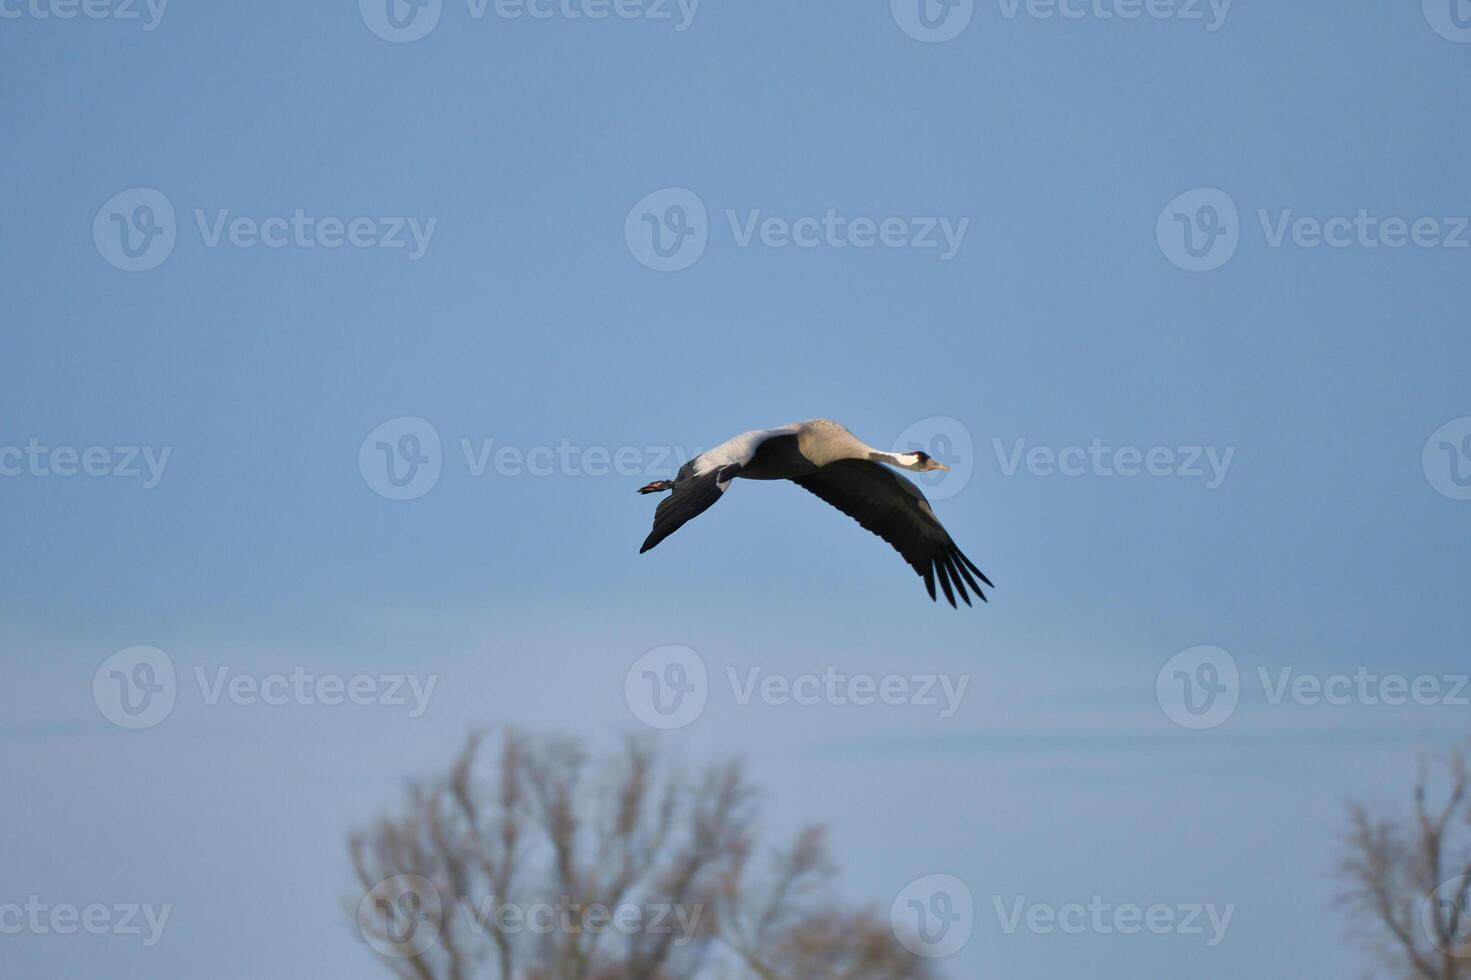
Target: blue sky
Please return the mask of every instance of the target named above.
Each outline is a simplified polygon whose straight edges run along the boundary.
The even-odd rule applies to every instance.
[[[1344,974],[1358,965],[1330,876],[1343,797],[1402,794],[1414,748],[1465,736],[1465,706],[1273,703],[1262,675],[1452,677],[1465,670],[1468,503],[1456,478],[1471,472],[1465,93],[1471,40],[1439,0],[1351,10],[1325,1],[1150,6],[1167,15],[1123,19],[1128,0],[1041,5],[962,1],[927,40],[914,4],[629,4],[644,16],[509,16],[450,0],[422,39],[394,40],[372,4],[165,5],[160,16],[58,19],[48,0],[0,0],[4,323],[0,336],[0,664],[0,773],[18,804],[5,821],[0,901],[170,903],[163,937],[0,935],[21,975],[222,976],[360,976],[373,964],[336,904],[348,884],[342,834],[392,798],[406,775],[445,760],[469,727],[513,723],[601,740],[644,726],[625,696],[624,675],[646,652],[677,643],[708,666],[706,710],[662,739],[693,757],[748,754],[778,831],[809,819],[832,823],[851,896],[883,909],[910,881],[939,872],[965,881],[976,906],[973,937],[941,967],[952,977]],[[938,609],[885,546],[793,486],[749,483],[652,553],[637,555],[653,506],[632,489],[734,432],[816,416],[836,418],[878,447],[916,439],[955,462],[934,508],[997,588],[987,608]],[[1086,903],[1096,893],[1113,902],[1234,904],[1225,940],[1207,949],[1198,936],[1006,934],[994,902]],[[386,705],[206,703],[194,677],[221,668],[253,678],[294,671],[439,677],[422,715]],[[798,676],[832,668],[866,676],[967,678],[965,699],[950,718],[922,705],[739,704],[726,669]],[[135,732],[109,722],[91,691],[103,661],[138,644],[161,649],[177,672],[177,703],[161,723]],[[1155,678],[1174,655],[1205,644],[1230,653],[1240,706],[1209,730],[1177,726],[1160,705]],[[437,479],[407,500],[388,499],[372,433],[437,437]],[[648,221],[687,250],[659,272]],[[133,272],[121,245],[164,225]]]

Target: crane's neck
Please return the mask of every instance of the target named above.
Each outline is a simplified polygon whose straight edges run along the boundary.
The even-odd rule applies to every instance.
[[[922,457],[914,453],[894,453],[877,450],[867,446],[868,458],[873,461],[884,463],[906,470],[920,470],[922,463]]]

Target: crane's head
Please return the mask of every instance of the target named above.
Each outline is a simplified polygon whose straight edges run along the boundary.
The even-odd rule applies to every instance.
[[[922,451],[896,454],[896,458],[900,466],[911,471],[922,472],[937,470],[948,471],[949,467]]]

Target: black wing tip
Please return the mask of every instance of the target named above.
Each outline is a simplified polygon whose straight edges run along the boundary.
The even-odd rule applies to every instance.
[[[929,565],[917,571],[923,578],[931,600],[938,603],[935,584],[937,578],[946,599],[953,608],[958,608],[954,593],[958,592],[961,600],[969,607],[973,607],[971,592],[984,603],[989,603],[988,596],[972,575],[972,571],[987,587],[994,588],[992,582],[967,558],[957,548],[949,552],[938,554],[931,558]]]
[[[994,589],[995,585],[970,559],[957,549],[955,553],[964,564],[972,572],[988,587]]]
[[[952,608],[958,608],[954,596],[951,579],[951,573],[947,563],[942,556],[935,561],[937,576],[946,598]]]
[[[964,577],[964,569],[956,563],[954,556],[949,556],[950,574],[956,585],[961,597],[969,608],[973,604],[966,588],[967,583],[976,592],[980,591],[979,587],[973,582]]]

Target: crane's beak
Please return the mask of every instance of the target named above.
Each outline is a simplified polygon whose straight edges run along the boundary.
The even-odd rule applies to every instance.
[[[948,471],[950,468],[946,465],[936,460],[931,459],[929,469],[933,470]]]

